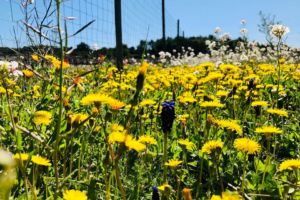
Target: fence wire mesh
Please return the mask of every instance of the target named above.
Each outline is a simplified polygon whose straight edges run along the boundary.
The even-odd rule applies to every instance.
[[[68,35],[74,33],[90,21],[95,20],[89,27],[69,40],[69,45],[74,47],[82,42],[88,44],[91,48],[96,49],[115,46],[114,4],[114,0],[64,0],[62,3],[62,19],[66,19]],[[122,0],[122,13],[123,43],[130,47],[138,45],[141,40],[154,40],[162,37],[161,16],[161,0]],[[37,28],[37,21],[41,21],[47,9],[48,4],[52,0],[4,0],[0,3],[11,10],[6,13],[0,13],[0,22],[5,29],[0,32],[0,42],[1,46],[7,46],[12,47],[19,46],[32,45],[26,36],[26,26],[24,26],[24,20],[34,28]],[[42,29],[44,34],[52,40],[56,40],[58,35],[55,31],[56,23],[55,2],[53,1],[50,9],[54,12],[45,21],[46,26]],[[176,20],[166,8],[166,37],[176,37],[177,31]],[[49,44],[46,40],[43,40],[44,43]]]

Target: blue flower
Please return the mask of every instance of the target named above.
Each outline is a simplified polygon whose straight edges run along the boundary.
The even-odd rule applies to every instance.
[[[255,82],[255,78],[251,78],[249,81],[248,87],[249,91],[251,89],[255,89],[256,83]]]
[[[175,102],[173,101],[167,101],[162,104],[162,110],[161,114],[162,124],[162,128],[164,133],[170,132],[172,128],[173,122],[175,118]]]

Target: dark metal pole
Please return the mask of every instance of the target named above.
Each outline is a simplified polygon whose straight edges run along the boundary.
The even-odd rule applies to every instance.
[[[165,28],[165,0],[162,0],[162,38],[164,46],[165,46],[166,39]]]
[[[178,18],[177,23],[177,38],[181,37],[180,36],[180,20]]]
[[[117,67],[119,71],[123,69],[123,57],[122,40],[122,21],[121,4],[121,0],[115,0],[115,6],[114,4],[115,10],[115,22],[116,40],[116,61]]]

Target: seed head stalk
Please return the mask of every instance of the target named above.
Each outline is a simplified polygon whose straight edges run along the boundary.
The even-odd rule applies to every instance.
[[[55,180],[55,188],[54,199],[58,199],[57,195],[59,190],[59,182],[58,163],[58,155],[59,141],[59,137],[61,129],[62,114],[63,106],[63,95],[62,91],[63,83],[63,69],[64,51],[64,47],[62,34],[61,29],[60,16],[60,12],[61,0],[56,0],[57,23],[59,37],[60,53],[60,60],[61,60],[60,64],[59,75],[59,106],[58,119],[55,130],[55,137],[54,156],[54,160]]]
[[[277,60],[278,70],[277,68],[278,72],[278,76],[277,91],[277,104],[278,106],[279,96],[279,89],[281,77],[280,78],[281,74],[281,65],[280,61],[281,51],[281,46],[282,38],[280,37],[278,41],[277,47],[276,51],[277,49]]]

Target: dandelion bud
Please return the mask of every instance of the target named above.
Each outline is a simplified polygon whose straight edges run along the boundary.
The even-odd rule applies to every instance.
[[[256,106],[254,107],[256,116],[259,117],[261,113],[261,106]]]
[[[183,190],[183,194],[184,200],[192,200],[191,190],[187,188],[184,188]]]
[[[95,107],[92,108],[92,113],[95,114],[99,113],[99,110]]]
[[[159,200],[160,199],[158,191],[158,189],[155,185],[155,187],[153,187],[152,196],[152,200]]]
[[[175,118],[175,110],[174,105],[175,107],[175,102],[173,101],[167,101],[162,104],[162,110],[161,114],[162,124],[162,128],[164,133],[170,132],[171,131],[173,122]]]
[[[137,92],[141,91],[144,85],[145,75],[147,71],[147,69],[149,65],[148,63],[142,63],[142,64],[140,68],[139,73],[137,77],[136,88]]]
[[[207,117],[207,121],[211,123],[213,123],[215,120],[216,119],[212,116],[214,115],[208,114]]]
[[[63,100],[63,104],[64,106],[67,110],[71,108],[69,102],[68,98],[64,98]]]
[[[89,124],[92,128],[94,126],[95,122],[96,121],[92,118],[90,118],[89,120]]]
[[[70,130],[72,125],[72,113],[68,113],[67,116],[67,126],[66,130]]]

